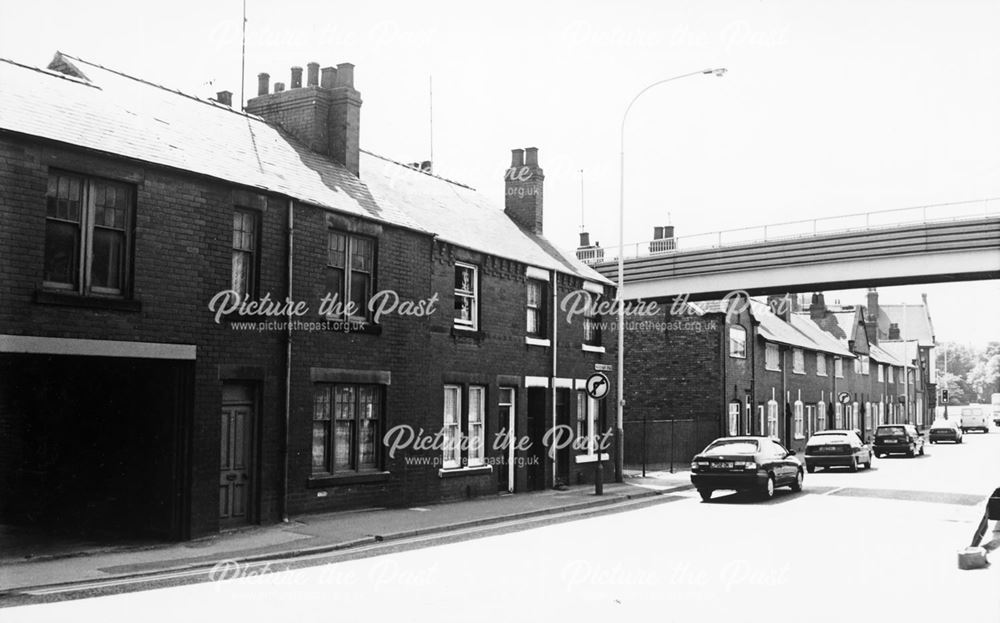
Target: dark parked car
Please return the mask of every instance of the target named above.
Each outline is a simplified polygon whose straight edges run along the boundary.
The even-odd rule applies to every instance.
[[[939,419],[934,422],[929,431],[929,439],[932,444],[944,441],[956,443],[962,443],[963,431],[958,421],[954,419]]]
[[[873,448],[876,457],[892,454],[904,454],[909,457],[924,454],[924,436],[916,430],[915,426],[907,424],[898,424],[896,425],[881,425],[876,428],[875,432]]]
[[[862,438],[857,430],[828,430],[815,433],[808,441],[805,450],[805,462],[808,472],[813,473],[817,467],[847,467],[853,472],[857,471],[860,465],[867,469],[871,468],[872,456],[872,449]]]
[[[794,492],[802,489],[804,470],[802,463],[788,450],[771,438],[746,436],[721,438],[714,441],[691,460],[691,480],[704,501],[709,501],[713,492],[718,489],[759,492],[764,498],[772,498],[776,487],[789,486]]]

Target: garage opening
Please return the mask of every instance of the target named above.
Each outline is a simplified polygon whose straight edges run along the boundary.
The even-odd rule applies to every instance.
[[[193,362],[105,357],[0,354],[0,487],[5,492],[0,500],[0,522],[10,525],[28,525],[54,533],[109,539],[124,538],[184,539],[185,495],[184,425],[188,420]]]

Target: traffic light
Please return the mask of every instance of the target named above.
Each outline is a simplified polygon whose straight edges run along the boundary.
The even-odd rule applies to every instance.
[[[947,389],[943,389],[942,392],[942,400],[943,402],[947,402],[949,398],[949,392]]]

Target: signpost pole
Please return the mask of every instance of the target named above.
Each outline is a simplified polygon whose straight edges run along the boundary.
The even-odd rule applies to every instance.
[[[602,402],[607,395],[610,384],[608,377],[604,374],[600,372],[596,372],[586,379],[585,387],[586,392],[589,397]],[[594,477],[595,495],[603,495],[603,470],[602,449],[596,442],[596,438],[590,438],[587,443],[598,447],[595,448],[597,454],[594,469]],[[591,428],[588,422],[588,434],[595,433]]]

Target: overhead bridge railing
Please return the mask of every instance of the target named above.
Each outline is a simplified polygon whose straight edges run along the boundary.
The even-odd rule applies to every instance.
[[[624,255],[626,259],[661,255],[670,253],[764,243],[820,236],[925,224],[979,219],[1000,216],[1000,196],[976,200],[936,204],[802,220],[734,229],[625,244]],[[587,263],[595,264],[617,260],[616,248],[608,248],[608,256],[602,248],[599,258],[596,254],[582,259]]]

